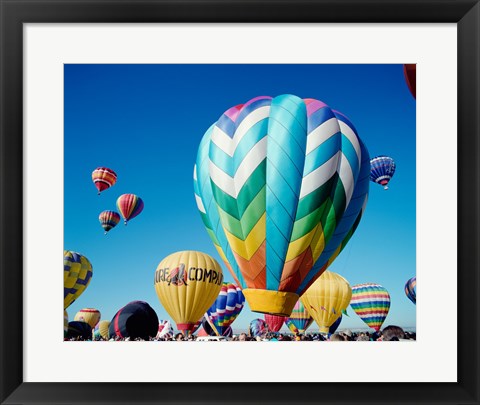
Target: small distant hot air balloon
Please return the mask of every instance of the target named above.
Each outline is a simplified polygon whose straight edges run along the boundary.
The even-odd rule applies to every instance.
[[[349,119],[320,101],[286,94],[275,97],[261,96],[227,110],[205,133],[199,146],[194,174],[194,186],[196,202],[206,229],[219,254],[242,289],[252,311],[284,316],[289,316],[298,299],[334,260],[347,243],[359,224],[366,203],[369,184],[370,158],[367,150]]]
[[[280,330],[284,323],[287,318],[288,317],[279,316],[277,315],[265,314],[264,317],[268,327],[268,330],[272,332],[277,332]]]
[[[412,301],[412,303],[416,304],[416,276],[414,276],[406,282],[405,287],[405,293],[408,298]]]
[[[389,311],[390,305],[390,297],[388,292],[385,288],[378,284],[370,283],[364,283],[352,287],[352,296],[350,305],[356,314],[371,328],[378,332],[380,329]]]
[[[77,312],[74,318],[74,321],[80,321],[88,323],[91,327],[93,330],[101,318],[101,314],[99,310],[92,308],[85,308]]]
[[[140,338],[147,340],[151,337],[155,337],[158,332],[158,316],[148,303],[141,301],[133,301],[122,308],[115,314],[109,326],[109,337],[118,336],[122,338],[130,337],[131,338]]]
[[[404,71],[405,79],[407,83],[409,89],[415,99],[416,99],[416,64],[404,64],[403,67],[404,67]]]
[[[264,320],[262,319],[256,319],[252,320],[249,326],[249,333],[251,337],[256,337],[268,332],[268,326]]]
[[[102,227],[105,231],[105,235],[113,228],[118,224],[120,220],[120,216],[117,212],[108,210],[101,212],[99,216],[99,221]]]
[[[300,299],[296,304],[290,316],[286,319],[285,323],[290,330],[294,333],[297,334],[297,333],[304,334],[305,332],[313,322],[313,319],[301,301]]]
[[[118,209],[123,216],[125,225],[126,225],[128,221],[139,215],[142,211],[144,207],[143,200],[139,197],[133,194],[123,194],[118,198],[116,203]]]
[[[220,291],[223,281],[223,274],[220,266],[217,261],[210,256],[201,252],[193,251],[181,251],[170,255],[162,260],[155,271],[154,282],[155,290],[162,305],[176,323],[177,328],[185,335],[193,333],[196,324],[215,301]]]
[[[335,273],[326,270],[311,286],[300,299],[318,325],[321,333],[328,333],[331,326],[341,315],[343,310],[348,307],[352,294],[352,290],[347,280],[341,276]]]
[[[219,335],[223,335],[225,331],[235,320],[243,308],[245,301],[244,295],[239,287],[232,283],[223,282],[218,297],[210,308],[206,312],[205,317],[210,324],[213,324],[213,330],[217,331]]]
[[[80,337],[86,340],[91,340],[92,338],[92,329],[90,325],[88,323],[80,321],[71,321],[73,322],[69,322],[68,327],[67,338],[75,338]]]
[[[64,309],[68,308],[83,292],[89,284],[93,275],[93,270],[90,261],[84,256],[76,252],[64,250]]]
[[[94,331],[94,338],[98,339],[101,338],[108,340],[109,338],[109,332],[110,321],[102,320],[104,321],[101,321],[95,326]]]
[[[395,173],[396,165],[394,161],[391,157],[382,155],[372,158],[369,164],[371,164],[370,181],[374,182],[383,186],[386,191],[388,188],[388,184],[391,179]]]
[[[98,196],[103,191],[113,186],[116,182],[117,178],[117,174],[111,169],[104,167],[97,167],[92,173],[92,179],[94,184],[98,191]]]

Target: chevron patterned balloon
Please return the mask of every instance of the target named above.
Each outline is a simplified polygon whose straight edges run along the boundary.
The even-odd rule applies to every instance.
[[[356,229],[366,205],[369,184],[370,162],[368,151],[349,120],[320,101],[312,99],[302,99],[293,95],[282,95],[274,98],[265,96],[258,97],[229,109],[208,129],[200,143],[194,173],[194,188],[197,205],[208,233],[221,257],[237,282],[241,287],[252,311],[289,316],[300,295],[318,278],[340,253]]]

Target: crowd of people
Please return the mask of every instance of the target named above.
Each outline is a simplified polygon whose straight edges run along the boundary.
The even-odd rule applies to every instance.
[[[347,329],[328,336],[319,333],[297,334],[280,333],[267,332],[259,336],[250,336],[246,333],[241,333],[225,339],[228,341],[416,341],[416,333],[408,332],[404,331],[401,327],[391,325],[378,332],[353,332]],[[195,335],[186,336],[180,332],[175,334],[162,337],[151,337],[147,339],[138,337],[134,338],[117,336],[107,339],[97,336],[90,339],[79,336],[72,338],[65,338],[64,341],[161,341],[196,341],[198,337]]]

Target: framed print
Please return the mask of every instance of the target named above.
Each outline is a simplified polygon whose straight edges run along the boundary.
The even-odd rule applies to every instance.
[[[372,403],[372,397],[383,403],[478,403],[478,209],[479,5],[477,1],[415,2],[207,2],[49,1],[22,2],[2,0],[1,82],[1,357],[0,403]],[[64,302],[60,297],[60,249],[64,250]],[[63,337],[59,321],[64,312]]]

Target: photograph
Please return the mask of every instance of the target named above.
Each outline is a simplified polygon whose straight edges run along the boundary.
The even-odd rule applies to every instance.
[[[116,342],[120,341],[183,342],[331,342],[395,341],[412,343],[416,341],[416,161],[416,64],[73,64],[64,65],[64,342]]]

